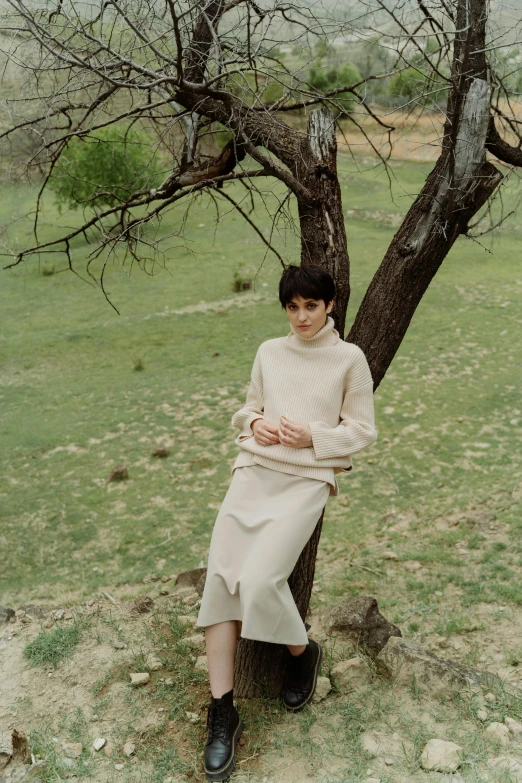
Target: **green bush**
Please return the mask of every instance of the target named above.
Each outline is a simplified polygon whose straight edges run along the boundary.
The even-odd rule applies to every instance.
[[[321,60],[316,60],[310,71],[308,81],[309,85],[320,93],[326,93],[332,90],[345,86],[349,86],[357,82],[362,78],[358,69],[353,63],[348,62],[341,66],[324,67]],[[353,95],[348,92],[340,93],[333,100],[347,112],[353,111]]]
[[[150,138],[146,133],[117,125],[113,125],[93,132],[82,138],[72,138],[62,153],[49,181],[49,186],[54,193],[59,206],[66,205],[72,209],[76,209],[80,206],[98,207],[103,206],[111,207],[125,200],[133,193],[144,188],[158,187],[162,180],[162,172],[158,153],[154,149]]]
[[[415,101],[424,101],[427,84],[427,80],[424,75],[414,68],[407,68],[391,77],[389,85],[389,94],[392,99],[396,99],[396,103]]]

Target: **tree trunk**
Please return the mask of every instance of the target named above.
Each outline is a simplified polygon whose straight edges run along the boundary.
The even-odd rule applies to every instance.
[[[235,662],[234,685],[235,695],[241,698],[250,698],[262,696],[276,699],[280,694],[283,685],[285,645],[262,642],[240,638],[238,644]],[[314,576],[317,551],[321,532],[324,513],[323,512],[312,535],[303,550],[288,580],[289,585],[303,622],[307,614]]]
[[[485,148],[490,120],[491,88],[487,81],[485,33],[487,17],[487,0],[458,0],[451,83],[441,155],[391,244],[367,291],[347,338],[361,347],[365,353],[371,369],[375,388],[379,385],[399,347],[417,307],[431,281],[459,235],[467,232],[469,223],[501,182],[503,176],[486,158]]]
[[[320,265],[328,270],[336,283],[336,297],[332,316],[342,339],[344,335],[346,312],[350,294],[349,271],[349,261],[340,186],[337,173],[337,147],[334,116],[329,109],[321,108],[311,112],[308,123],[307,136],[302,141],[294,172],[296,177],[311,195],[310,199],[298,199],[298,208],[301,236],[301,263]]]

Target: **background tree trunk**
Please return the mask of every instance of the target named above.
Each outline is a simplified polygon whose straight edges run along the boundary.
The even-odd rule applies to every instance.
[[[280,695],[284,676],[284,658],[286,646],[239,638],[235,662],[234,687],[236,697],[247,698],[265,696],[275,699]],[[302,619],[304,622],[308,608],[314,576],[317,551],[322,528],[323,512],[312,535],[303,549],[288,581],[293,596]]]
[[[371,369],[375,388],[379,385],[400,345],[416,309],[432,279],[460,234],[466,234],[471,219],[486,202],[503,179],[502,175],[492,163],[486,161],[486,144],[490,122],[491,86],[486,80],[485,37],[487,14],[486,0],[458,0],[452,72],[452,88],[448,97],[447,115],[440,157],[394,238],[365,295],[346,340],[358,344],[365,353]]]

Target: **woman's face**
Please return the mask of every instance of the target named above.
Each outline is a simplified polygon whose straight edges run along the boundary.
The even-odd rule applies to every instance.
[[[286,306],[286,313],[291,324],[299,335],[307,340],[312,337],[325,325],[328,315],[331,311],[333,306],[333,301],[326,306],[324,300],[306,299],[300,296],[295,296]]]

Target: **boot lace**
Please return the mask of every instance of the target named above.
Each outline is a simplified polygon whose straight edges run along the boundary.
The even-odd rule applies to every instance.
[[[210,742],[216,739],[220,739],[228,744],[229,714],[227,707],[224,703],[217,703],[208,707],[207,725],[209,730],[209,736],[208,741]]]

